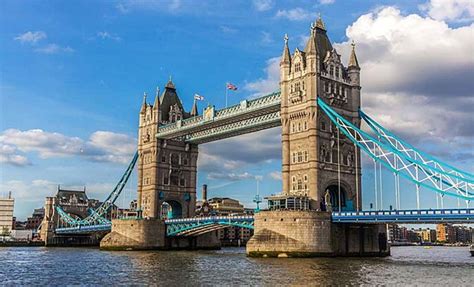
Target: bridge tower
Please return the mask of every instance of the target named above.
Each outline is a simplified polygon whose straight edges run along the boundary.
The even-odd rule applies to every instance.
[[[325,209],[325,198],[334,211],[341,205],[341,210],[354,210],[361,207],[360,186],[360,161],[359,152],[351,142],[340,132],[339,137],[339,145],[337,130],[326,115],[317,107],[317,96],[321,98],[349,120],[359,126],[360,122],[358,111],[360,104],[360,85],[359,76],[360,70],[354,48],[352,51],[349,64],[347,68],[342,64],[340,56],[332,46],[320,17],[311,27],[308,41],[303,52],[297,48],[291,55],[286,34],[285,44],[280,64],[281,113],[282,127],[282,195],[275,199],[278,201],[298,198],[302,205],[295,208],[316,210]]]
[[[138,209],[142,211],[143,218],[161,218],[170,217],[177,218],[194,216],[196,197],[196,170],[198,151],[197,145],[188,144],[178,140],[165,140],[157,139],[155,135],[158,131],[160,125],[165,125],[169,123],[179,122],[191,115],[186,113],[176,91],[176,87],[170,78],[160,98],[158,89],[153,105],[147,104],[145,94],[139,117],[139,129],[138,150],[139,154],[138,165]],[[198,113],[194,106],[193,112]]]
[[[309,39],[303,51],[296,48],[294,54],[289,53],[288,36],[285,35],[285,44],[280,63],[281,114],[282,134],[282,194],[268,197],[269,211],[263,211],[255,214],[254,225],[254,235],[247,244],[247,254],[251,256],[305,257],[312,256],[387,256],[390,252],[386,242],[386,229],[384,224],[337,224],[332,222],[330,211],[361,210],[361,188],[360,151],[332,124],[330,120],[317,104],[318,97],[358,127],[361,125],[358,111],[360,106],[360,69],[353,44],[348,67],[342,64],[340,56],[332,46],[327,34],[324,22],[320,18],[311,26]]]

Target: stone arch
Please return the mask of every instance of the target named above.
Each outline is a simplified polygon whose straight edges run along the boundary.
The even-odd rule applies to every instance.
[[[354,210],[354,205],[351,198],[351,189],[349,185],[345,181],[341,180],[340,182],[336,179],[337,180],[332,180],[328,182],[325,186],[324,190],[324,194],[323,196],[325,201],[328,206],[330,205],[333,211],[339,211],[339,186],[340,184],[341,206],[341,211],[350,211]]]
[[[161,203],[160,208],[160,218],[163,219],[167,219],[182,218],[183,216],[183,207],[181,203],[177,201],[173,200],[166,200]]]

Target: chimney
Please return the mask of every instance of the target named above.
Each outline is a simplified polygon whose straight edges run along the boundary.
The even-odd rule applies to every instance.
[[[202,189],[202,201],[205,202],[207,201],[207,184],[203,184]]]

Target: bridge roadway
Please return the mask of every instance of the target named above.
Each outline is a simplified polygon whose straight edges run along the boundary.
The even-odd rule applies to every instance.
[[[357,212],[353,211],[332,213],[332,221],[336,223],[395,223],[404,224],[427,223],[431,224],[440,223],[461,223],[474,224],[474,208],[469,208],[465,209],[432,209],[410,210],[401,210],[363,211]],[[237,226],[239,227],[253,229],[253,216],[212,216],[208,217],[201,217],[174,219],[165,220],[168,236],[193,236],[202,234],[229,226]],[[82,234],[103,231],[108,231],[112,228],[110,224],[82,226],[60,228],[55,229],[57,234]]]

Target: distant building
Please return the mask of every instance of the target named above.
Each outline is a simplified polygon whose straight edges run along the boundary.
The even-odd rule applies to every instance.
[[[29,230],[37,230],[41,223],[44,217],[44,207],[36,209],[34,209],[32,216],[27,218],[26,229]]]
[[[213,213],[220,215],[225,216],[236,214],[244,214],[244,206],[237,200],[229,198],[219,198],[215,197],[217,198],[212,198],[208,201]]]
[[[13,228],[13,218],[14,204],[14,200],[11,196],[11,192],[9,192],[9,194],[7,198],[0,198],[0,236],[5,237],[5,236],[9,236]]]

